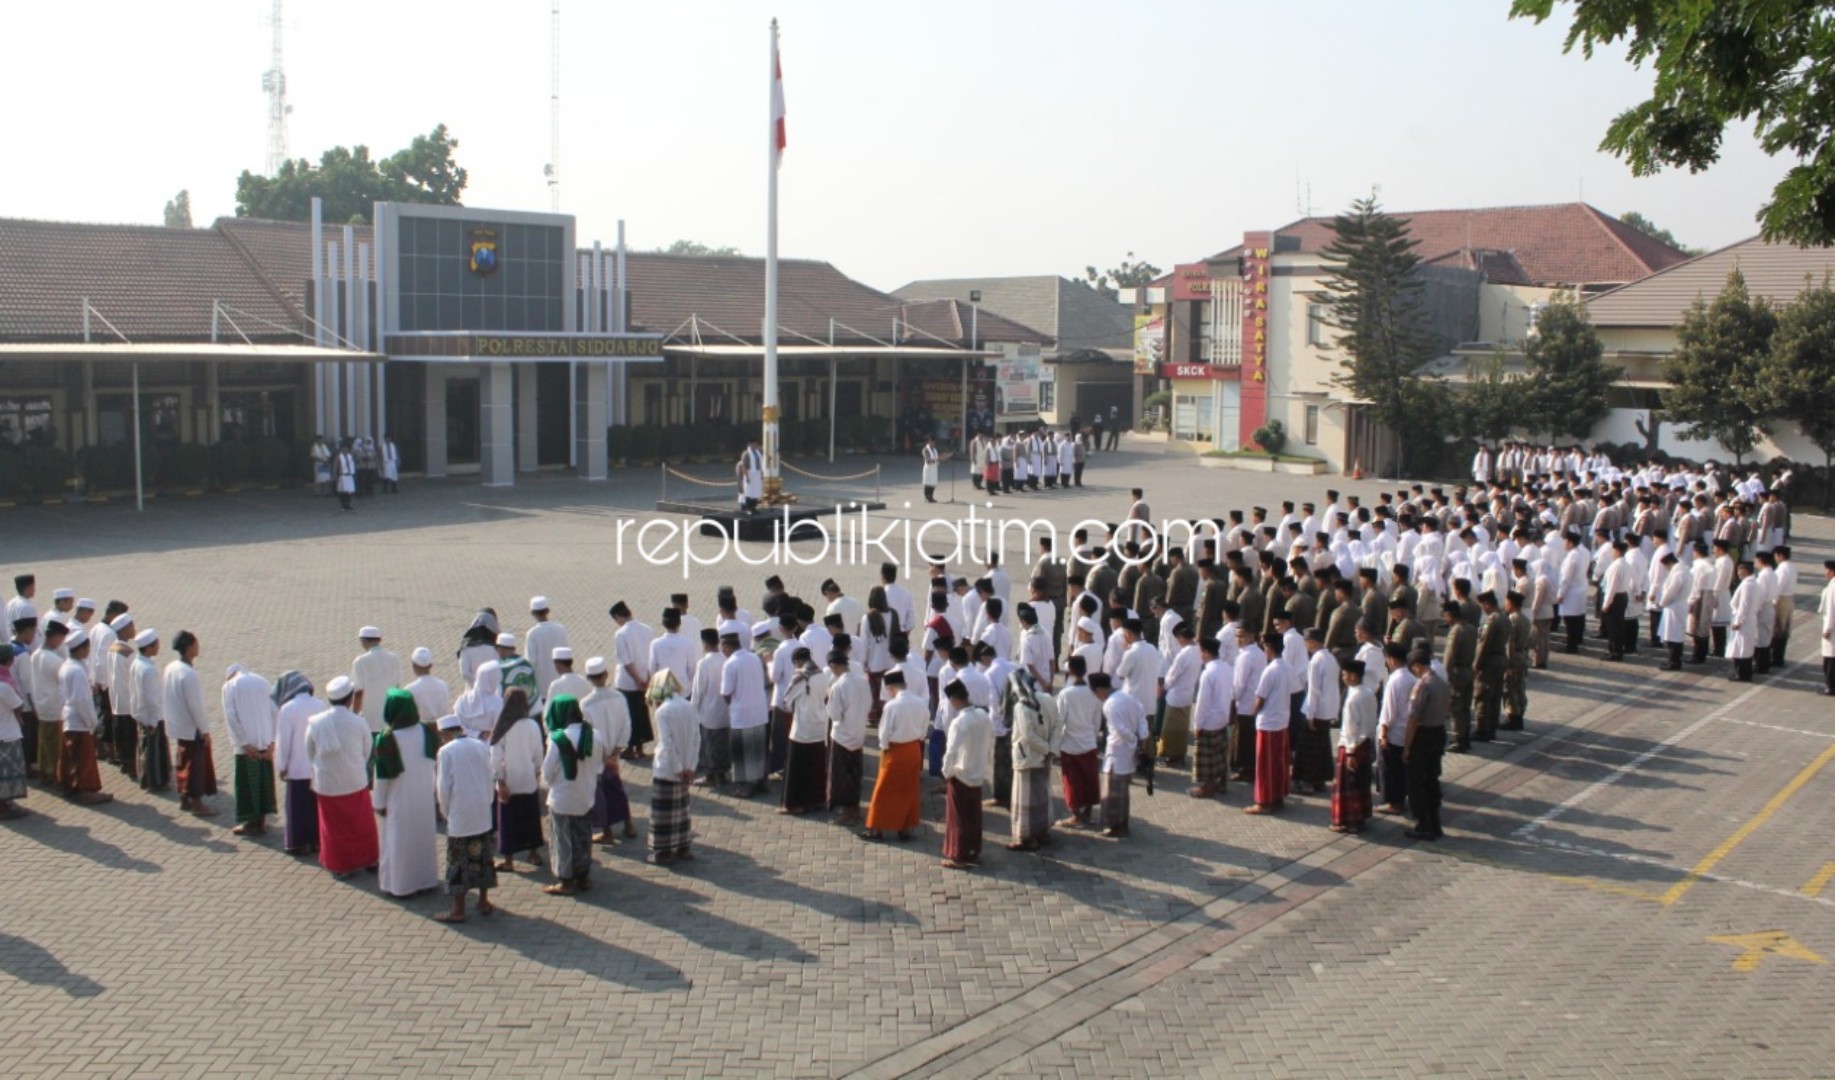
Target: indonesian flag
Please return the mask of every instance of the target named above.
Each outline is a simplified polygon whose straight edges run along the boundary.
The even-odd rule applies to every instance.
[[[775,154],[780,159],[787,145],[786,128],[786,111],[781,68],[781,60],[778,54],[774,23],[773,31],[772,52],[773,78],[772,83],[772,119]]]

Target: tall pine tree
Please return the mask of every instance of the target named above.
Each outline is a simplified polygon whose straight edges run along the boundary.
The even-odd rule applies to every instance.
[[[1685,314],[1678,331],[1678,347],[1662,366],[1669,385],[1662,401],[1666,417],[1681,425],[1681,435],[1691,439],[1713,439],[1740,464],[1769,430],[1772,402],[1761,375],[1778,318],[1767,299],[1752,297],[1738,269],[1731,272],[1723,290],[1710,304],[1698,298]]]
[[[1333,219],[1334,240],[1324,253],[1334,275],[1324,284],[1328,294],[1328,324],[1340,331],[1334,345],[1344,353],[1333,381],[1367,404],[1371,417],[1394,433],[1400,445],[1403,470],[1412,472],[1431,467],[1438,450],[1439,426],[1419,423],[1435,398],[1423,391],[1429,381],[1420,372],[1437,352],[1421,300],[1420,261],[1406,223],[1383,212],[1374,196],[1355,201],[1347,212]]]

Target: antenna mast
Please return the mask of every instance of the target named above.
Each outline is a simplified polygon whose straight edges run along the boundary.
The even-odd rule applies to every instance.
[[[561,44],[560,17],[560,0],[551,0],[551,143],[550,160],[544,170],[551,195],[551,209],[557,212],[560,208],[561,116],[560,93]]]
[[[269,69],[262,75],[262,88],[268,98],[266,174],[273,177],[288,158],[287,117],[292,110],[286,99],[286,82],[283,65],[283,0],[273,0],[270,19],[272,31],[271,55]]]

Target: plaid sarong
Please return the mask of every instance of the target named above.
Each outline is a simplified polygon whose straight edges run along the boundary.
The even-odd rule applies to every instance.
[[[486,890],[497,886],[497,874],[492,856],[495,846],[493,831],[469,837],[447,836],[446,853],[447,867],[445,881],[448,895],[459,896],[472,889]]]
[[[692,837],[690,810],[691,788],[687,783],[653,778],[651,785],[651,801],[649,846],[653,852],[675,852],[687,847]]]
[[[239,825],[277,813],[276,787],[273,766],[270,761],[237,754],[234,758],[234,770],[233,777],[236,819]]]
[[[1130,786],[1133,774],[1119,774],[1103,771],[1102,776],[1102,822],[1105,828],[1124,829],[1129,828],[1130,806]]]
[[[27,774],[23,740],[0,742],[0,800],[15,800],[27,795]]]
[[[762,782],[768,776],[767,725],[762,725],[744,729],[730,728],[730,738],[733,780],[740,785]]]
[[[1011,823],[1013,840],[1023,842],[1044,838],[1051,822],[1050,809],[1050,767],[1040,767],[1015,770],[1012,792]]]
[[[700,731],[702,735],[696,769],[699,775],[719,781],[725,779],[732,769],[732,742],[728,728],[711,728],[703,726]]]
[[[1220,792],[1226,789],[1228,777],[1229,733],[1226,728],[1213,731],[1199,731],[1195,735],[1194,780],[1198,786],[1213,786]]]
[[[1374,750],[1372,740],[1365,740],[1352,750],[1341,746],[1337,748],[1336,774],[1331,806],[1331,825],[1361,830],[1372,815],[1371,779]]]

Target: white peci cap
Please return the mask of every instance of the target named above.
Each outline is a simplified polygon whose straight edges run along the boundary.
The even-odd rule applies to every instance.
[[[532,613],[548,611],[550,606],[548,598],[544,596],[534,596],[529,603],[529,609]]]
[[[588,658],[585,668],[585,674],[589,677],[601,675],[607,673],[607,665],[604,657],[600,656]]]
[[[361,640],[381,640],[383,636],[382,632],[378,627],[372,626],[363,626],[358,633]]]
[[[495,644],[499,648],[507,648],[512,649],[516,647],[518,641],[515,634],[508,632],[502,632],[497,636]]]
[[[563,646],[554,649],[551,657],[554,662],[566,661],[571,662],[573,658],[573,653],[571,648]]]
[[[345,676],[337,676],[330,681],[326,688],[327,699],[334,702],[350,697],[354,693],[355,687],[351,680]]]
[[[159,641],[159,637],[157,631],[151,627],[140,632],[134,639],[134,647],[142,649]]]
[[[417,666],[430,667],[433,663],[433,654],[429,648],[424,646],[415,648],[410,657],[412,664]]]

